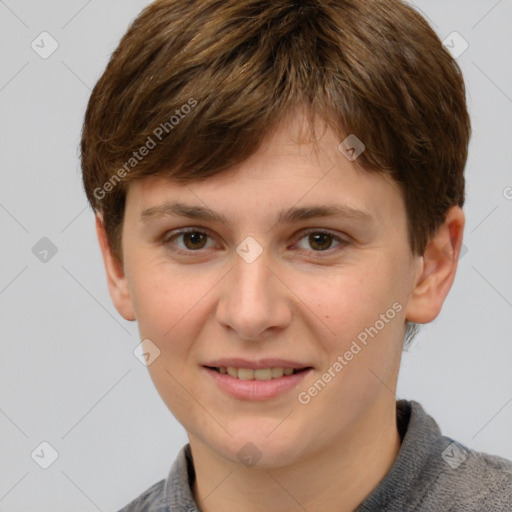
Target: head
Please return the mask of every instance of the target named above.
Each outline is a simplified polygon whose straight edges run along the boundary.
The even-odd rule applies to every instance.
[[[317,445],[319,428],[326,444],[371,410],[374,404],[392,401],[387,388],[395,386],[403,343],[416,326],[436,318],[453,281],[463,228],[464,176],[470,130],[462,72],[421,15],[399,0],[293,1],[212,1],[161,0],[149,5],[129,27],[92,93],[85,117],[81,147],[83,178],[88,199],[97,214],[97,227],[113,301],[124,318],[138,321],[141,339],[150,338],[161,354],[148,369],[163,399],[191,435],[233,459],[233,446],[252,440],[282,463],[297,455],[294,441],[303,437],[302,451]],[[288,357],[311,368],[293,405],[298,409],[285,434],[266,435],[287,412],[283,396],[257,403],[235,400],[206,385],[205,365],[222,357],[243,357],[250,360]],[[337,205],[342,213],[327,217],[305,212],[318,205]],[[325,389],[307,392],[328,371]],[[209,408],[217,408],[216,423],[206,429]],[[195,236],[177,235],[177,230],[193,226]],[[280,223],[280,213],[296,208]],[[334,420],[325,426],[325,414]]]

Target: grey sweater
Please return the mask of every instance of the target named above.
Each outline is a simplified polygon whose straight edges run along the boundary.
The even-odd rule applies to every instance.
[[[483,512],[512,511],[512,461],[495,456],[474,451],[442,435],[436,422],[424,410],[420,404],[414,401],[398,400],[397,405],[397,424],[402,440],[398,455],[389,472],[357,508],[354,512]],[[157,483],[119,512],[194,512],[200,510],[194,500],[191,488],[195,475],[189,443],[182,448],[172,466],[168,478]]]

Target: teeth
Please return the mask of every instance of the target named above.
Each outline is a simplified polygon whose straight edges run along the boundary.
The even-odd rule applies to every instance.
[[[272,378],[272,369],[268,368],[269,369],[260,369],[254,370],[254,379],[262,381],[263,380],[271,380]]]
[[[277,367],[271,369],[271,374],[272,378],[279,378],[283,376],[284,372],[283,368]]]
[[[253,380],[255,376],[255,372],[251,369],[239,368],[238,371],[238,379],[243,380]]]
[[[264,381],[291,375],[297,372],[298,370],[291,368],[275,367],[255,370],[247,368],[223,367],[216,368],[219,373],[243,380],[255,380]]]

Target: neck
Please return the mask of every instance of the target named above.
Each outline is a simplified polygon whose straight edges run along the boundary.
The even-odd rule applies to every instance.
[[[265,510],[269,512],[281,512],[285,510],[306,510],[310,512],[351,512],[368,496],[390,469],[400,449],[400,438],[396,424],[396,406],[388,402],[383,405],[378,404],[346,432],[342,432],[335,442],[324,449],[299,460],[292,465],[277,468],[261,469],[256,466],[248,468],[220,457],[197,438],[189,436],[196,475],[193,487],[194,496],[202,512],[231,512],[242,510],[249,512]]]

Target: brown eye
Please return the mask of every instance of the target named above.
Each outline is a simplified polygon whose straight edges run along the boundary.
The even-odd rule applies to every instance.
[[[183,238],[184,244],[188,250],[193,250],[202,249],[206,242],[208,236],[204,233],[197,231],[190,231],[192,232],[187,232],[180,234]]]
[[[333,235],[326,233],[313,233],[309,235],[308,240],[312,248],[315,248],[321,251],[329,249],[331,245],[333,239]]]
[[[181,230],[169,233],[163,237],[162,242],[168,249],[174,252],[189,255],[194,252],[202,252],[202,249],[208,248],[207,246],[208,242],[211,237],[209,233],[195,229],[190,229],[188,230]]]
[[[325,252],[331,249],[334,249],[339,246],[341,248],[349,244],[349,241],[341,237],[327,231],[315,230],[311,230],[303,234],[298,243],[299,247],[309,252],[318,253]],[[301,241],[306,240],[305,244]],[[332,245],[334,241],[336,245]]]

